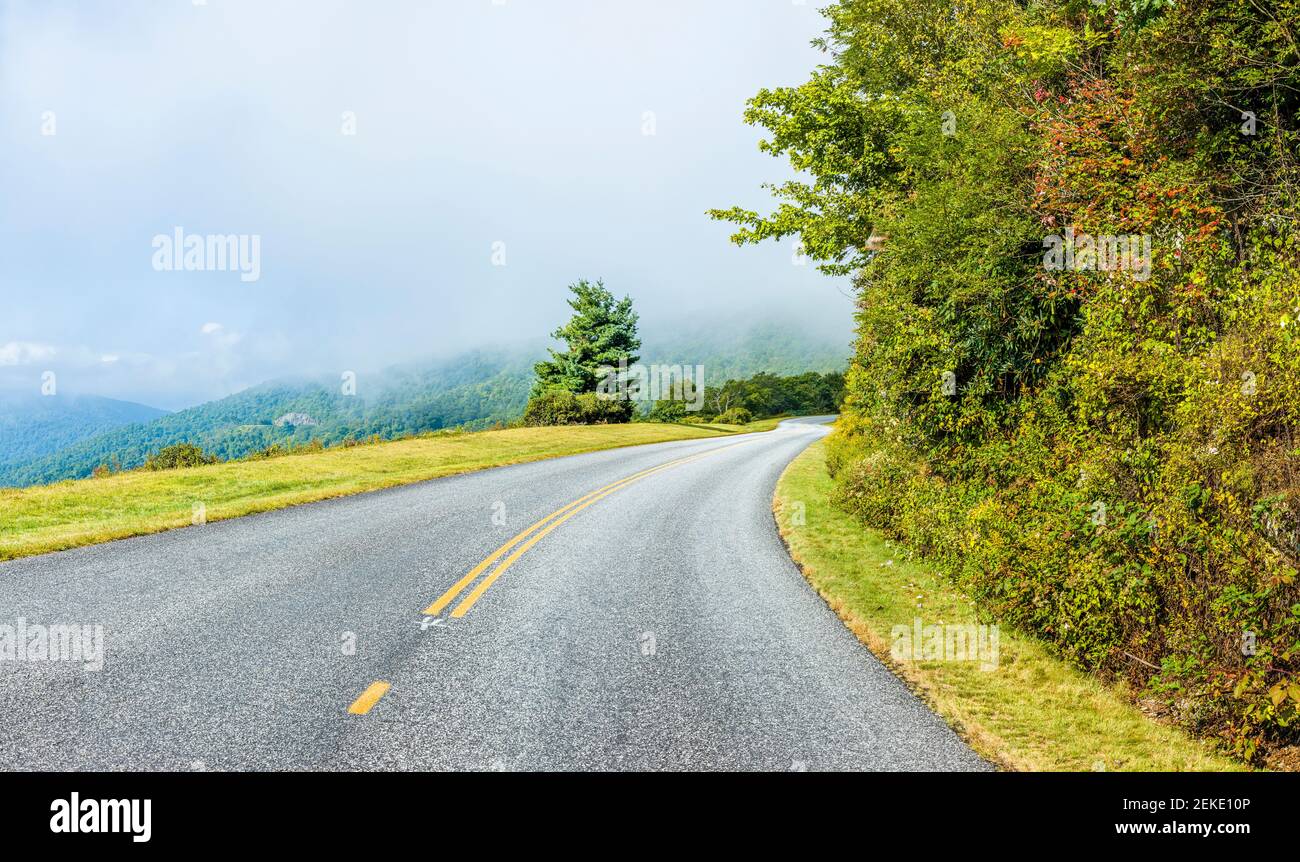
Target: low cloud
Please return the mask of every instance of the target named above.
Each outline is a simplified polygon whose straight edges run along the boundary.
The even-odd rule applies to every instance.
[[[45,371],[56,372],[59,393],[98,395],[143,403],[166,409],[176,409],[216,398],[281,375],[293,348],[279,332],[268,332],[249,337],[214,322],[190,330],[188,349],[166,354],[124,350],[117,344],[51,344],[17,341],[0,344],[0,392],[39,394]]]
[[[39,343],[11,341],[0,346],[0,366],[24,366],[51,360],[56,356],[57,350],[53,346]]]

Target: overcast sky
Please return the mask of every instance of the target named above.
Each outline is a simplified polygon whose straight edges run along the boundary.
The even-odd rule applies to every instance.
[[[839,326],[847,343],[852,309],[840,283],[793,264],[790,243],[738,250],[726,242],[730,227],[706,219],[713,206],[770,206],[758,184],[787,176],[784,164],[756,151],[760,132],[742,124],[744,101],[761,87],[801,83],[822,57],[808,44],[823,28],[815,0],[425,0],[421,2],[230,0],[89,3],[5,0],[0,9],[0,385],[38,388],[42,371],[57,370],[59,387],[178,408],[295,371],[379,368],[391,362],[538,337],[565,318],[565,284],[585,276],[635,298],[646,331],[679,319],[705,319],[739,308]],[[183,233],[257,236],[261,267],[255,282],[231,271],[159,271],[154,237]]]

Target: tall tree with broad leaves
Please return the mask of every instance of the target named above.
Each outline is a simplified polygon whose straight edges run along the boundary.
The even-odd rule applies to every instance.
[[[630,365],[639,361],[638,351],[641,345],[637,332],[638,316],[633,310],[630,296],[617,301],[599,279],[594,283],[582,279],[569,287],[573,295],[567,302],[574,313],[567,323],[552,333],[552,337],[564,343],[567,348],[561,351],[549,350],[551,358],[535,364],[536,381],[532,392],[533,398],[551,391],[567,391],[576,394],[593,393],[604,376],[599,370],[602,366],[617,367],[622,359]]]

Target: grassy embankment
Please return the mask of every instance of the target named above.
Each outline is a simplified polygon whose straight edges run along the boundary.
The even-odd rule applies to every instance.
[[[202,504],[208,522],[498,466],[626,446],[769,430],[778,422],[774,418],[742,426],[644,423],[544,428],[521,428],[473,433],[441,434],[390,442],[166,471],[138,471],[22,489],[0,489],[0,561],[188,526],[193,523],[195,504]]]
[[[778,486],[774,507],[782,534],[809,581],[861,641],[888,664],[983,756],[1006,769],[1064,771],[1183,771],[1244,769],[1240,764],[1216,753],[1206,744],[1147,717],[1121,692],[1059,660],[1034,639],[1000,627],[1000,654],[997,670],[981,671],[977,661],[892,661],[891,628],[921,618],[926,625],[978,623],[974,607],[949,581],[920,563],[907,561],[902,550],[828,503],[832,485],[825,468],[824,444],[814,444],[787,468]],[[795,502],[803,503],[804,525],[794,524]]]

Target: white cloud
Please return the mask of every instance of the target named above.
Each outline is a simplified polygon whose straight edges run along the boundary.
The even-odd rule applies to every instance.
[[[35,391],[45,370],[57,371],[60,392],[94,394],[176,409],[217,398],[276,376],[276,371],[286,359],[279,335],[266,341],[258,336],[246,337],[225,328],[202,337],[201,349],[163,354],[118,349],[118,345],[44,344],[29,342],[0,342],[0,391]]]
[[[45,361],[53,357],[57,351],[53,346],[39,343],[13,341],[0,346],[0,366],[10,366],[27,365],[37,362]]]
[[[219,351],[227,351],[234,347],[242,341],[241,333],[226,329],[222,324],[215,322],[210,322],[203,325],[200,330],[202,334],[208,337],[209,343]]]

